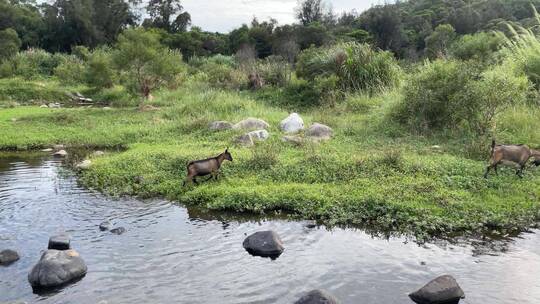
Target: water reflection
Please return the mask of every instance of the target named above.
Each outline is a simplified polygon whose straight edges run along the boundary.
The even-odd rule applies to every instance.
[[[215,213],[195,208],[186,209],[162,200],[142,201],[131,199],[110,199],[79,187],[72,175],[61,169],[60,162],[42,154],[26,158],[14,156],[0,159],[0,247],[17,249],[21,255],[21,260],[9,267],[0,268],[0,302],[19,300],[44,303],[97,303],[103,300],[109,303],[291,303],[307,290],[318,288],[327,289],[345,303],[410,303],[406,295],[438,275],[448,273],[456,277],[467,295],[466,303],[540,303],[540,238],[538,233],[522,234],[519,238],[493,243],[479,241],[476,245],[428,244],[420,246],[401,238],[379,239],[357,230],[308,226],[308,222],[288,221],[285,215],[264,218],[234,214]],[[34,295],[25,276],[46,247],[49,235],[67,232],[73,236],[72,245],[81,253],[89,268],[87,276],[81,281],[53,293]],[[250,256],[242,247],[242,240],[254,231],[276,229],[285,244],[285,252],[275,261]],[[108,218],[115,226],[125,226],[128,232],[119,236],[98,230],[99,223]]]

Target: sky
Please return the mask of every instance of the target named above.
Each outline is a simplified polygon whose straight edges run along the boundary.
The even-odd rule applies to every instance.
[[[192,25],[201,27],[204,30],[214,32],[228,32],[244,23],[249,23],[256,16],[260,21],[266,20],[271,17],[278,20],[279,24],[285,24],[295,22],[294,10],[297,5],[297,0],[183,0],[182,3],[186,11],[190,12],[192,19]],[[359,13],[369,8],[373,5],[380,4],[389,1],[377,0],[330,0],[326,2],[331,4],[335,13],[340,13],[346,11],[350,11],[354,9]]]

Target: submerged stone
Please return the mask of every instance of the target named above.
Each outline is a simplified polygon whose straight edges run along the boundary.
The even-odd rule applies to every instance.
[[[102,231],[107,231],[111,229],[112,225],[109,221],[105,221],[101,223],[100,222],[99,229]]]
[[[28,276],[28,280],[34,290],[47,289],[61,286],[83,277],[87,271],[87,267],[84,261],[76,251],[72,250],[58,251],[60,250],[47,250],[41,257],[39,262],[33,267]]]
[[[326,292],[322,290],[314,290],[309,292],[294,303],[297,304],[338,304],[339,302],[336,298]]]
[[[257,256],[275,258],[279,257],[284,250],[283,244],[277,233],[273,231],[261,231],[253,234],[249,236],[245,239],[243,243],[243,247],[251,254]]]
[[[67,156],[68,153],[64,150],[60,150],[56,152],[53,155],[56,157],[63,157]]]
[[[408,295],[415,302],[419,304],[457,304],[465,295],[463,291],[455,279],[449,275],[443,275],[433,280],[417,291]]]
[[[110,232],[117,235],[120,235],[126,232],[126,229],[123,227],[116,227],[118,228],[111,229]]]
[[[8,265],[13,263],[20,259],[20,258],[19,254],[15,251],[10,249],[7,249],[0,251],[0,265]]]

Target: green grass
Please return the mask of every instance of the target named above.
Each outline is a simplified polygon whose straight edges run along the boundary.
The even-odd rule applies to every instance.
[[[389,120],[388,110],[401,98],[397,92],[391,91],[375,97],[352,96],[335,108],[298,110],[308,125],[316,121],[334,127],[335,136],[330,142],[297,146],[282,142],[278,124],[289,112],[254,98],[251,94],[211,89],[202,84],[189,83],[177,90],[159,92],[151,103],[158,107],[157,111],[141,112],[134,108],[110,109],[42,109],[34,107],[20,107],[0,110],[0,150],[24,150],[41,148],[58,143],[80,147],[125,147],[124,151],[93,158],[93,167],[81,175],[81,182],[91,188],[113,195],[133,195],[143,197],[162,197],[215,210],[228,210],[258,213],[285,211],[302,218],[317,219],[331,225],[353,225],[379,231],[390,231],[415,235],[419,241],[429,237],[484,233],[506,234],[521,231],[540,219],[540,172],[530,169],[522,180],[515,177],[513,170],[503,169],[500,176],[485,180],[482,176],[486,161],[474,154],[468,153],[470,139],[445,136],[422,137],[409,134]],[[238,121],[247,117],[259,117],[270,123],[272,138],[252,148],[236,146],[233,141],[238,131],[212,132],[206,128],[214,120]],[[500,138],[508,142],[523,140],[532,145],[540,145],[540,139],[535,131],[537,113],[528,108],[516,108],[502,114],[499,119]],[[222,179],[205,183],[199,186],[181,187],[187,161],[216,155],[229,146],[235,161],[223,165]],[[441,145],[441,150],[432,149],[432,145]],[[512,123],[517,118],[524,122]]]

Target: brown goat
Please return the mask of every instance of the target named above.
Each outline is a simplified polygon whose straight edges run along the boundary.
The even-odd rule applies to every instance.
[[[188,181],[198,184],[196,177],[212,175],[208,180],[212,178],[218,180],[219,170],[222,164],[225,160],[234,161],[231,155],[226,148],[225,152],[215,157],[202,160],[192,161],[188,163],[187,168],[187,175],[186,179],[183,184],[184,187]]]
[[[499,164],[510,163],[516,164],[519,166],[516,173],[519,177],[523,177],[523,171],[531,157],[535,157],[535,163],[538,167],[540,160],[540,151],[532,150],[528,146],[524,145],[497,145],[494,139],[492,142],[491,151],[490,163],[485,172],[484,177],[487,178],[489,173],[491,169],[494,169],[496,174],[498,175],[497,169]]]

